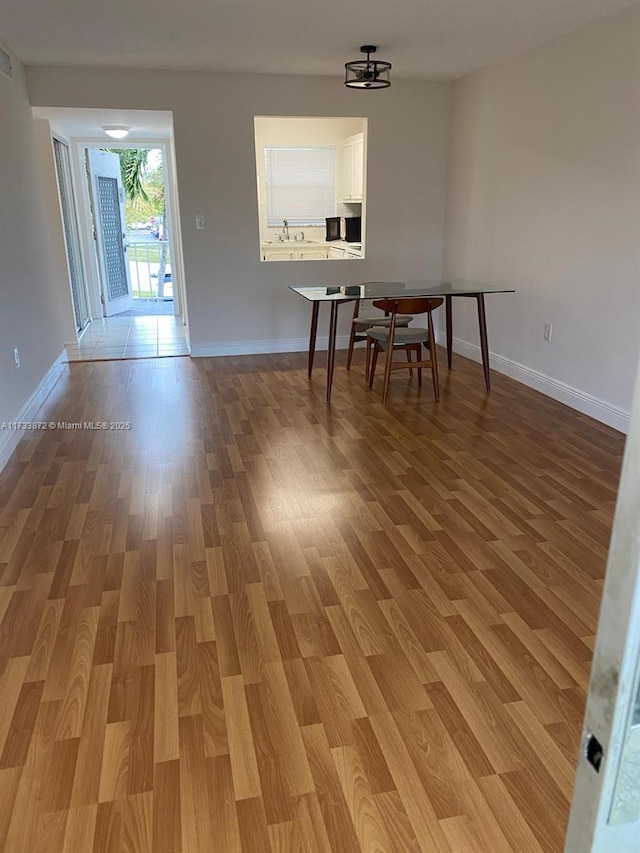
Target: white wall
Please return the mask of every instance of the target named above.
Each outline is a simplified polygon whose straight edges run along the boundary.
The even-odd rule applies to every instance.
[[[20,414],[62,351],[63,335],[59,325],[52,285],[53,272],[49,264],[46,221],[43,204],[33,123],[22,67],[12,56],[14,71],[13,80],[0,73],[0,112],[2,127],[0,138],[0,375],[0,423],[15,420]],[[12,446],[7,430],[0,433],[0,468]],[[13,350],[17,345],[20,351],[21,367],[17,370],[14,365]]]
[[[172,110],[173,115],[192,353],[197,354],[304,349],[308,335],[309,310],[304,301],[287,290],[289,284],[341,284],[374,278],[438,278],[441,271],[450,84],[397,81],[389,90],[365,93],[346,89],[339,78],[264,76],[182,72],[158,72],[34,67],[27,70],[32,105]],[[368,118],[368,190],[366,259],[351,262],[261,263],[256,248],[259,240],[254,145],[254,119],[255,115],[296,116],[362,116]],[[197,231],[193,223],[196,213],[206,216],[206,231]],[[341,331],[346,331],[346,311]]]
[[[454,86],[444,274],[515,286],[516,295],[488,297],[489,340],[495,367],[619,428],[625,428],[632,395],[640,338],[640,6],[635,6],[571,33],[500,66],[461,79]],[[478,338],[472,305],[455,305],[455,329],[458,350],[473,355]],[[554,323],[552,342],[543,341],[544,322]]]

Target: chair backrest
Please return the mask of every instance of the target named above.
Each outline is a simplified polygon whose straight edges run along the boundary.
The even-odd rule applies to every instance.
[[[444,300],[442,298],[410,297],[404,298],[392,298],[376,300],[373,303],[374,306],[390,314],[416,314],[429,313],[442,305]]]

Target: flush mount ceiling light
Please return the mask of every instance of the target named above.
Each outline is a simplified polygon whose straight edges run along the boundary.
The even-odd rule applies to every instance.
[[[391,62],[370,59],[371,54],[375,53],[378,48],[374,45],[362,45],[359,50],[367,55],[366,59],[352,61],[345,64],[345,86],[350,88],[363,89],[374,89],[385,88],[391,86],[390,77]]]
[[[107,135],[114,139],[120,140],[126,137],[129,133],[131,128],[126,126],[110,125],[108,126],[103,126],[102,129]]]

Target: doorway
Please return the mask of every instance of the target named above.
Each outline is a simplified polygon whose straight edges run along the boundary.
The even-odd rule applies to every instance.
[[[56,173],[59,206],[51,201],[49,215],[54,219],[60,214],[73,301],[69,299],[65,345],[70,359],[108,357],[123,358],[190,353],[176,166],[173,139],[173,116],[170,111],[43,107],[32,107],[32,113],[42,130],[42,174]],[[107,132],[117,128],[125,133],[115,138]],[[126,191],[129,181],[134,180],[134,192]],[[66,301],[67,293],[61,285],[60,298]],[[46,142],[47,136],[51,141],[50,155]]]
[[[175,231],[172,227],[164,152],[162,147],[122,146],[110,150],[91,148],[84,149],[89,204],[99,277],[100,297],[104,316],[174,316],[180,313],[172,246]]]

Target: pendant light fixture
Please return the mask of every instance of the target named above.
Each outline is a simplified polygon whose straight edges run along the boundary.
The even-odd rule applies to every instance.
[[[361,53],[366,53],[366,58],[345,63],[345,86],[350,88],[363,89],[373,89],[386,88],[391,85],[390,76],[391,63],[384,61],[371,59],[371,55],[377,51],[377,47],[373,45],[364,45],[360,47]]]

